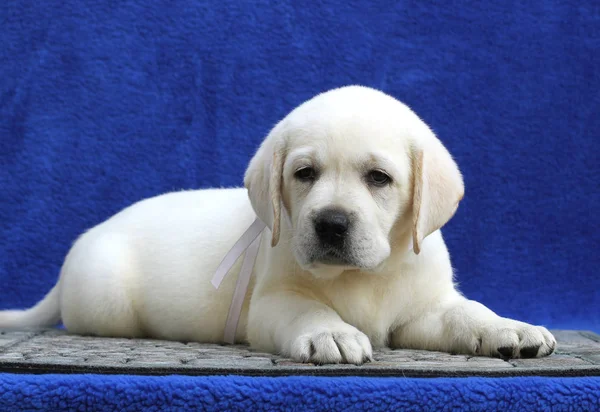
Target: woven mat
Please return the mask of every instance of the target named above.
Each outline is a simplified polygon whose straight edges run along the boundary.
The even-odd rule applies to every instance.
[[[425,351],[384,349],[374,352],[375,361],[361,366],[347,365],[324,365],[300,364],[284,358],[250,350],[247,346],[213,345],[152,340],[86,337],[70,335],[60,329],[30,331],[0,331],[0,372],[17,373],[90,373],[113,374],[164,375],[174,374],[187,375],[224,375],[275,376],[298,375],[327,376],[386,376],[431,377],[484,376],[490,377],[513,376],[600,376],[600,335],[585,331],[553,330],[558,342],[557,351],[549,357],[540,359],[519,359],[506,361],[498,359],[457,355]]]

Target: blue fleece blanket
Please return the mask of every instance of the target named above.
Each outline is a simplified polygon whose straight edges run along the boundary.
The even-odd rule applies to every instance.
[[[298,104],[317,93],[336,86],[358,83],[377,87],[405,101],[430,124],[453,153],[466,176],[466,198],[445,231],[462,291],[502,314],[558,328],[585,328],[600,331],[600,158],[600,9],[597,1],[478,2],[366,1],[269,1],[132,0],[98,2],[89,0],[50,0],[43,2],[12,0],[0,6],[0,285],[0,308],[28,307],[40,299],[55,281],[64,256],[77,235],[137,200],[172,190],[239,185],[249,158],[272,125]]]
[[[600,378],[511,378],[497,379],[475,378],[448,379],[364,378],[314,378],[300,377],[278,378],[216,377],[134,377],[89,375],[77,376],[48,375],[42,376],[24,376],[0,374],[0,409],[5,412],[38,410],[42,408],[46,410],[127,411],[196,410],[241,411],[272,410],[405,411],[425,410],[436,411],[448,410],[557,411],[593,411],[600,409]]]

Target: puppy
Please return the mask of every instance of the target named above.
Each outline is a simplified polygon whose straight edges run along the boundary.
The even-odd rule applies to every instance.
[[[481,304],[463,297],[455,288],[449,254],[439,230],[455,213],[464,191],[463,179],[452,157],[424,122],[405,105],[380,91],[353,85],[320,94],[296,108],[272,129],[249,164],[244,178],[245,188],[174,192],[138,202],[80,236],[66,257],[58,283],[41,302],[29,310],[0,312],[0,327],[43,327],[57,324],[61,319],[69,332],[88,335],[155,338],[181,341],[222,342],[224,327],[241,262],[237,263],[218,291],[209,282],[221,260],[257,215],[267,225],[235,337],[237,342],[248,342],[257,350],[281,354],[302,362],[359,364],[372,359],[372,347],[410,348],[506,358],[547,356],[554,351],[556,341],[547,329],[500,317]]]

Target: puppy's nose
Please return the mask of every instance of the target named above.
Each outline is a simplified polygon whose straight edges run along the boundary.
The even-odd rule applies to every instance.
[[[335,245],[342,243],[349,229],[350,221],[347,214],[341,210],[333,209],[328,209],[319,213],[315,219],[314,224],[315,230],[317,235],[321,241],[326,244]]]

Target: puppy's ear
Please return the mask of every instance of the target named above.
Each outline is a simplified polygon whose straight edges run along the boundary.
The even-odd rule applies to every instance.
[[[413,150],[413,221],[413,249],[416,254],[420,253],[421,246],[424,239],[447,223],[454,214],[464,195],[464,185],[462,176],[457,165],[447,150],[436,137],[432,136],[423,146]]]
[[[281,124],[277,124],[267,136],[250,162],[244,177],[244,184],[247,189],[251,203],[256,214],[272,231],[272,247],[276,246],[279,240],[280,233],[281,198],[283,165],[285,158],[285,143]]]

